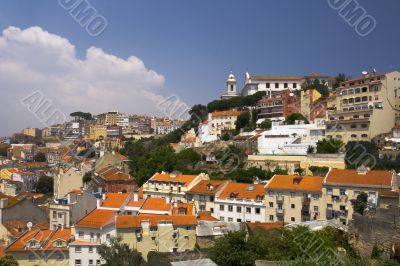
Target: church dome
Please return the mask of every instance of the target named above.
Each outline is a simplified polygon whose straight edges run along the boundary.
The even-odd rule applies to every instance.
[[[236,81],[236,79],[233,73],[232,74],[232,70],[228,76],[228,81]]]

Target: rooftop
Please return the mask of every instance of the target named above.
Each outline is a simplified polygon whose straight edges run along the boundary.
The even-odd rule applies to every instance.
[[[190,189],[187,193],[200,194],[208,194],[212,195],[216,194],[219,188],[227,181],[219,180],[203,180],[201,181]]]
[[[151,226],[157,226],[158,223],[170,222],[174,225],[197,225],[197,220],[195,216],[191,215],[175,216],[176,215],[169,216],[171,215],[142,215],[138,216],[126,215],[117,215],[116,227],[117,229],[136,228],[141,228],[141,222],[149,222]]]
[[[224,198],[228,198],[251,199],[257,199],[257,195],[259,197],[264,197],[265,192],[264,191],[264,185],[262,184],[255,184],[239,183],[229,182],[219,196],[219,198],[223,199]]]
[[[216,117],[229,116],[239,116],[241,112],[237,111],[229,110],[227,111],[216,111],[211,113],[212,117]]]
[[[78,227],[97,228],[101,228],[110,224],[114,222],[114,216],[115,216],[117,212],[113,210],[95,209],[79,221],[76,225]]]
[[[324,181],[324,184],[331,184],[336,185],[334,184],[349,185],[355,185],[379,187],[385,186],[386,187],[391,187],[392,183],[393,172],[386,170],[366,170],[365,172],[361,172],[355,169],[331,169],[327,174]]]
[[[157,181],[172,182],[176,182],[183,183],[184,188],[185,187],[188,186],[191,182],[195,180],[197,176],[195,175],[185,175],[181,174],[177,175],[165,173],[157,173],[149,180],[152,181]]]
[[[315,176],[305,176],[285,175],[274,175],[265,187],[267,189],[271,189],[292,190],[309,191],[313,191],[322,192],[322,187],[323,177]]]

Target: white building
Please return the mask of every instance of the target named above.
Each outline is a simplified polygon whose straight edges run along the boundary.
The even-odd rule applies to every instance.
[[[211,125],[209,121],[205,121],[199,125],[198,132],[198,136],[200,140],[201,143],[205,143],[210,142],[217,141],[218,139],[217,135],[214,135],[210,133],[210,127]]]
[[[307,79],[312,81],[316,79],[320,80],[320,82],[324,82],[331,90],[334,78],[327,76],[322,76],[315,73],[311,73],[305,76],[261,76],[251,75],[247,72],[246,75],[244,86],[242,89],[242,96],[252,95],[260,91],[265,91],[267,95],[271,92],[278,91],[282,91],[287,89],[294,90],[300,90],[302,85]]]
[[[311,146],[315,148],[318,141],[324,137],[325,133],[325,126],[322,120],[318,120],[313,124],[306,124],[284,125],[278,123],[280,122],[273,122],[271,129],[272,130],[264,131],[258,139],[258,150],[260,154],[283,155],[306,155],[309,148]]]
[[[225,93],[221,96],[221,99],[229,99],[240,95],[237,93],[236,80],[236,79],[234,75],[233,74],[231,70],[230,73],[226,82],[226,89]]]
[[[214,216],[222,221],[231,222],[266,222],[266,207],[264,201],[264,195],[265,193],[263,184],[256,184],[236,183],[230,182],[215,198],[214,204],[215,208],[213,216]]]
[[[112,210],[99,209],[95,209],[75,225],[74,235],[75,239],[74,241],[70,243],[69,249],[70,261],[70,266],[77,266],[75,265],[86,266],[100,265],[105,262],[103,261],[97,251],[97,249],[100,245],[109,241],[109,239],[116,236],[115,223],[117,212]]]

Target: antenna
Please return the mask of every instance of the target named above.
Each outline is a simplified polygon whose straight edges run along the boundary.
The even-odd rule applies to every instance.
[[[375,68],[374,67],[370,67],[373,73],[376,74],[377,72]]]

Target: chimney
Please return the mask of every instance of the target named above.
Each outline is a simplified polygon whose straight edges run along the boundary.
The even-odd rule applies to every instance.
[[[106,198],[106,193],[103,193],[102,196],[102,200],[105,200]]]
[[[166,203],[169,204],[171,203],[171,200],[169,195],[167,196],[166,196],[165,200],[166,198]]]
[[[133,194],[133,198],[134,202],[138,202],[138,192],[134,192]]]

